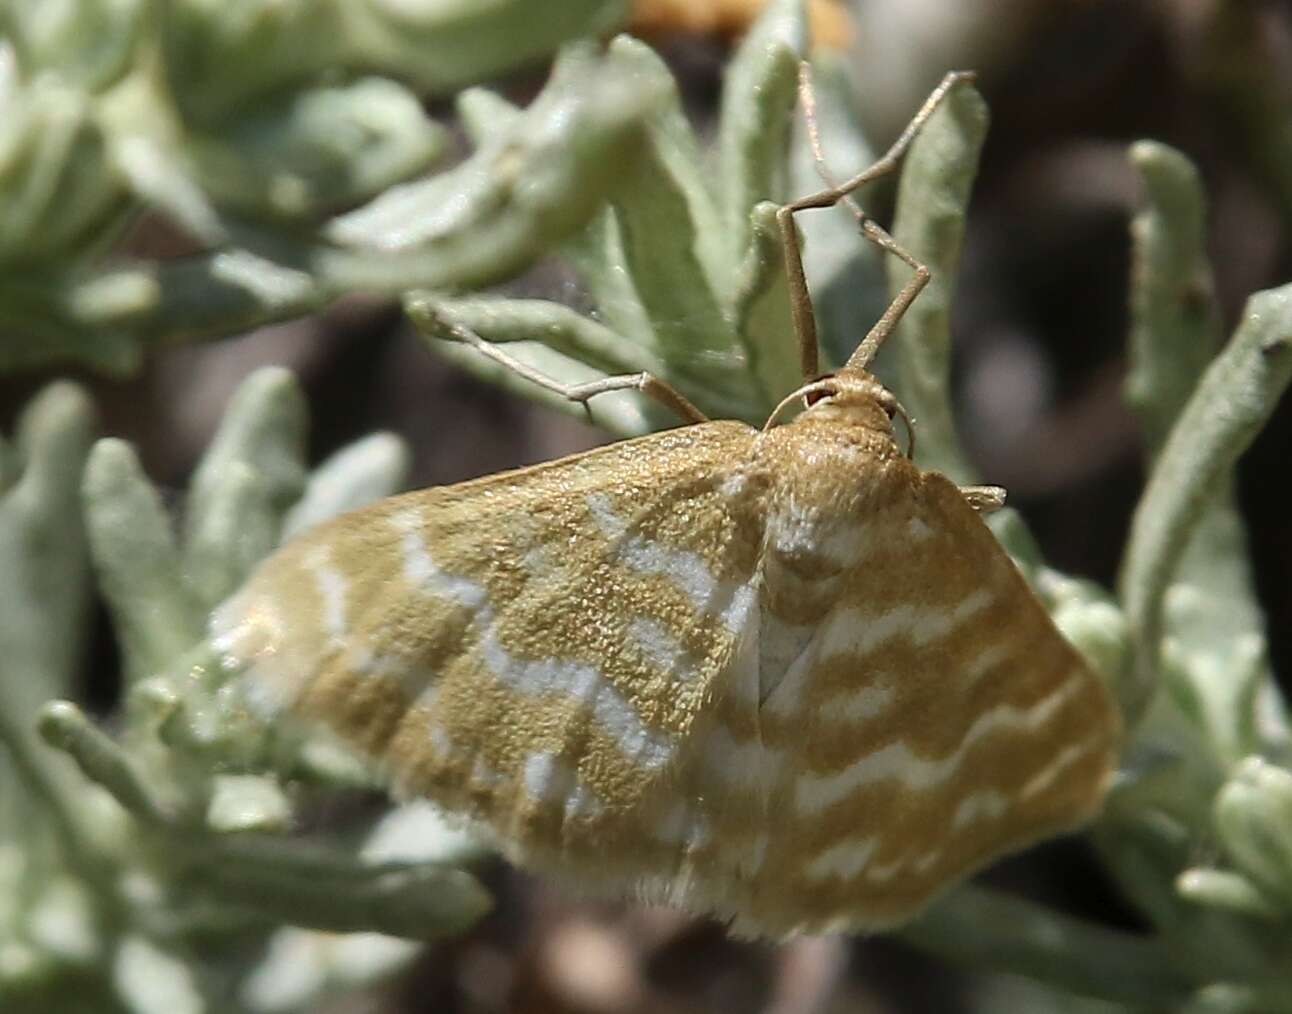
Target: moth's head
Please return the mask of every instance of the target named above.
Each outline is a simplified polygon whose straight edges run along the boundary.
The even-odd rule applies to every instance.
[[[896,416],[902,417],[908,436],[908,458],[914,451],[914,430],[909,415],[894,395],[867,370],[846,366],[835,372],[823,375],[789,395],[772,414],[765,429],[771,427],[784,408],[798,398],[802,398],[809,415],[821,418],[834,417],[844,424],[877,430],[891,436],[893,432],[893,421]]]

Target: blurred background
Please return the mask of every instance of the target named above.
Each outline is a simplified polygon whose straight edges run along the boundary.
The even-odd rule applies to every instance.
[[[857,79],[857,105],[877,149],[892,139],[947,69],[975,69],[993,117],[973,198],[953,319],[957,405],[969,450],[986,480],[1006,486],[1054,565],[1110,585],[1143,474],[1134,421],[1122,400],[1127,323],[1128,223],[1138,198],[1127,144],[1148,137],[1177,146],[1198,163],[1210,201],[1209,244],[1228,334],[1248,293],[1292,279],[1292,5],[1274,0],[858,0],[822,6],[821,41],[845,52]],[[578,901],[556,888],[497,864],[486,876],[499,901],[495,912],[464,939],[430,948],[418,965],[382,993],[338,1002],[327,1011],[488,1012],[849,1012],[1031,1009],[1027,987],[1014,983],[979,983],[891,940],[806,940],[778,947],[727,940],[720,927],[657,910]],[[413,486],[445,484],[587,448],[605,434],[478,382],[430,355],[393,302],[351,297],[318,316],[205,345],[157,351],[138,375],[121,381],[64,369],[0,376],[0,428],[10,428],[20,406],[52,377],[70,373],[91,387],[107,432],[135,443],[149,474],[165,487],[180,489],[238,382],[261,364],[284,364],[299,374],[312,404],[314,458],[376,428],[396,431],[414,447]],[[1292,406],[1284,406],[1241,465],[1241,490],[1277,672],[1292,672]],[[702,4],[640,3],[636,27],[658,48],[682,82],[687,110],[701,127],[713,122],[725,58],[757,3]],[[1046,845],[989,873],[990,880],[1125,927],[1136,925],[1077,841]],[[582,293],[558,268],[543,264],[507,288],[583,306]],[[88,699],[114,701],[117,687],[110,625],[100,617]],[[130,240],[137,251],[161,254],[181,241],[157,222],[144,222]],[[545,78],[541,65],[495,84],[510,99],[526,103]],[[862,200],[884,222],[892,191],[880,187]]]

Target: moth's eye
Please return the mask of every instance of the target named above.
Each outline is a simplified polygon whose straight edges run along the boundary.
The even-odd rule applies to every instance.
[[[807,407],[811,407],[820,401],[834,396],[838,391],[832,386],[809,390],[804,396],[804,400]],[[819,383],[832,379],[835,374],[825,374],[817,378],[813,383]]]
[[[896,397],[889,391],[885,388],[876,384],[870,391],[875,400],[887,415],[890,420],[894,418],[898,411],[898,405]]]

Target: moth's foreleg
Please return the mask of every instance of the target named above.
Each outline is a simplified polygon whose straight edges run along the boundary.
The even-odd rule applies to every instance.
[[[437,313],[436,319],[445,335],[473,348],[486,357],[529,381],[568,400],[584,404],[594,396],[613,391],[636,390],[652,398],[673,411],[687,423],[709,422],[708,417],[682,394],[665,381],[646,371],[609,376],[593,381],[577,384],[565,384],[521,361],[497,345],[486,340],[470,328],[446,315]]]

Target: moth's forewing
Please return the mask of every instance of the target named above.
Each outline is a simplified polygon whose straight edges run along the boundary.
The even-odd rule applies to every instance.
[[[263,711],[291,710],[320,719],[382,763],[401,794],[424,794],[488,827],[513,855],[578,864],[618,843],[648,838],[652,829],[641,825],[646,800],[667,790],[679,752],[729,665],[757,604],[751,580],[758,549],[750,518],[733,517],[719,488],[728,463],[745,457],[754,432],[740,423],[713,423],[673,430],[479,481],[398,496],[324,524],[278,551],[215,616],[212,639]]]

